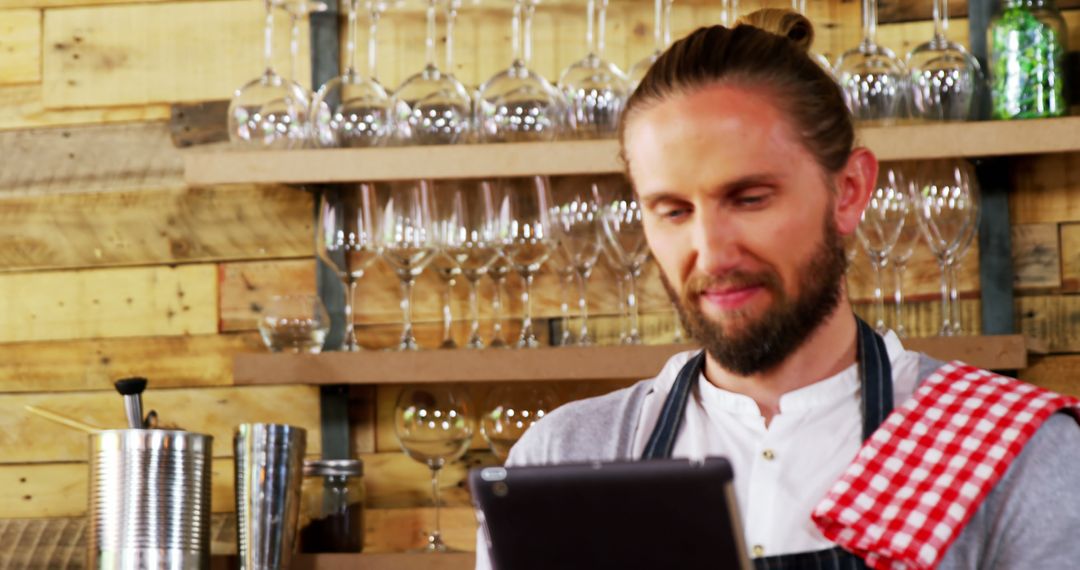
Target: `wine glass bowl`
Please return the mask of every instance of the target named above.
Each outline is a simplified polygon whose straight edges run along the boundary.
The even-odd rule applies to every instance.
[[[394,117],[392,101],[384,88],[376,81],[348,70],[344,75],[334,78],[324,84],[316,94],[313,101],[311,122],[316,145],[322,147],[358,148],[383,146],[389,139],[393,132]]]
[[[941,121],[962,121],[972,118],[975,99],[982,81],[982,72],[978,61],[960,45],[941,37],[935,37],[930,41],[916,47],[908,56],[909,80],[913,115],[920,118]]]
[[[906,69],[892,51],[882,46],[864,41],[858,47],[843,54],[836,64],[836,76],[848,105],[855,119],[862,122],[873,121],[886,122],[894,120],[903,114],[906,79]]]
[[[301,147],[307,139],[309,107],[306,90],[268,68],[260,77],[247,83],[235,91],[227,112],[227,127],[231,143],[239,148],[258,149],[289,149]]]
[[[596,54],[590,53],[586,57],[567,68],[559,78],[558,85],[565,96],[570,117],[569,124],[573,125],[573,137],[586,139],[614,137],[617,133],[620,118],[626,101],[630,94],[630,86],[629,81],[620,69],[612,63],[601,59]]]
[[[478,135],[482,142],[512,142],[553,141],[568,128],[568,118],[565,97],[548,80],[525,67],[523,62],[515,61],[509,68],[495,75],[479,88],[476,103],[476,119]]]
[[[464,86],[451,75],[445,74],[430,64],[419,73],[407,79],[394,94],[395,127],[402,142],[421,145],[436,144],[453,144],[464,141],[471,131],[472,105],[470,96]]]
[[[529,386],[511,386],[499,386],[492,390],[487,397],[485,409],[481,416],[480,426],[481,432],[494,454],[500,461],[505,462],[512,447],[532,425],[543,418],[558,405],[555,393],[549,387],[541,385]]]

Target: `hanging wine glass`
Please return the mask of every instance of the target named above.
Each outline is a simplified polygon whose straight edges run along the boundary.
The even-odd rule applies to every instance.
[[[431,472],[431,484],[434,507],[434,525],[422,552],[446,552],[451,550],[444,542],[441,535],[439,486],[438,477],[441,470],[445,465],[462,457],[468,448],[475,430],[472,404],[467,393],[459,388],[443,385],[428,385],[403,389],[396,402],[394,413],[395,432],[404,451],[411,458],[427,466]]]
[[[909,192],[903,180],[895,169],[882,169],[858,227],[857,234],[873,268],[874,278],[874,305],[875,309],[874,328],[881,335],[888,331],[885,323],[884,288],[882,274],[902,230],[905,219],[910,208]]]
[[[574,125],[574,130],[567,133],[568,137],[591,139],[613,137],[617,134],[619,122],[626,100],[630,93],[630,84],[622,71],[613,63],[604,59],[604,46],[606,15],[608,0],[587,0],[586,56],[563,71],[558,81],[558,86],[565,96],[570,116],[568,123]],[[594,35],[594,15],[597,24]]]
[[[320,13],[328,10],[328,4],[319,0],[273,0],[276,7],[280,8],[288,15],[290,22],[290,37],[289,48],[290,57],[289,70],[289,80],[295,83],[305,90],[310,101],[312,93],[304,86],[297,73],[300,47],[302,21],[314,13]]]
[[[361,350],[354,332],[354,306],[356,283],[380,253],[377,241],[380,217],[378,196],[374,184],[363,183],[354,185],[340,185],[322,192],[318,217],[317,254],[338,276],[344,286],[345,331],[342,350],[349,351]]]
[[[441,256],[453,263],[469,283],[470,334],[465,347],[476,349],[485,347],[479,332],[479,315],[478,284],[498,257],[500,230],[496,213],[497,191],[492,182],[487,180],[440,180],[435,184],[437,213],[436,236]],[[444,309],[444,313],[449,310],[448,304]],[[444,346],[447,336],[444,331]]]
[[[288,149],[303,146],[308,133],[309,98],[305,90],[294,82],[282,77],[273,69],[273,5],[271,0],[265,0],[264,46],[263,50],[264,72],[257,78],[247,83],[235,91],[228,107],[227,125],[230,140],[235,146],[247,148]]]
[[[918,171],[919,188],[917,198],[917,220],[923,235],[941,270],[941,305],[942,323],[938,336],[952,336],[956,333],[952,319],[952,274],[958,255],[962,253],[965,241],[969,241],[978,225],[979,206],[977,182],[969,164],[963,160],[942,160],[924,162]]]
[[[625,276],[626,295],[625,300],[628,318],[627,331],[622,340],[622,344],[642,344],[639,321],[639,303],[637,281],[649,257],[649,249],[642,225],[642,212],[631,188],[624,183],[614,194],[605,199],[602,192],[597,191],[597,202],[600,206],[599,213],[600,224],[604,235],[606,247],[613,263]]]
[[[906,71],[903,64],[892,51],[876,42],[877,22],[877,0],[862,0],[863,39],[858,46],[844,53],[837,62],[835,73],[851,112],[857,121],[876,121],[889,122],[902,116],[904,110],[903,99],[905,92]]]
[[[401,282],[402,292],[403,330],[397,350],[419,350],[413,330],[412,319],[413,291],[415,280],[429,264],[437,251],[433,225],[434,198],[431,194],[430,182],[421,180],[395,182],[391,184],[391,191],[386,200],[379,240],[382,256],[394,270]]]
[[[733,28],[739,16],[739,4],[738,0],[721,0],[720,24],[726,28]]]
[[[427,0],[425,49],[426,61],[424,68],[404,81],[394,93],[397,137],[404,143],[420,145],[437,144],[453,144],[466,140],[471,130],[472,101],[466,87],[452,75],[452,43],[453,21],[456,16],[456,0],[448,0],[447,19],[448,40],[446,46],[447,68],[445,72],[436,67],[435,58],[437,0]]]
[[[914,48],[907,57],[912,108],[915,115],[925,119],[943,121],[962,121],[972,118],[977,92],[982,81],[982,72],[978,61],[960,44],[950,41],[946,36],[948,29],[948,12],[947,0],[933,0],[934,34],[929,41]]]
[[[506,189],[501,196],[502,201],[499,207],[500,225],[503,231],[502,252],[513,270],[521,276],[523,281],[522,300],[524,313],[521,333],[516,348],[534,348],[539,346],[532,320],[531,291],[534,277],[551,254],[556,243],[550,213],[552,205],[548,179],[542,175],[533,177],[509,179],[504,182]]]
[[[563,94],[541,75],[529,69],[532,49],[532,26],[537,0],[516,0],[513,8],[512,27],[512,39],[513,59],[510,67],[496,74],[478,88],[476,104],[476,124],[480,142],[506,142],[551,141],[574,126],[568,123],[567,103]],[[520,32],[524,18],[524,39]]]
[[[896,242],[889,255],[888,264],[892,265],[894,282],[894,315],[892,329],[901,339],[909,336],[904,316],[904,275],[909,261],[913,254],[921,236],[917,219],[917,197],[913,177],[906,174],[904,168],[896,164],[882,164],[879,179],[883,176],[893,176],[908,193],[911,205],[908,209],[902,228]],[[893,174],[884,174],[891,170]]]
[[[392,133],[393,119],[393,105],[390,97],[376,78],[377,49],[377,28],[379,19],[384,6],[379,2],[366,2],[369,21],[367,44],[368,72],[366,76],[360,75],[355,66],[357,39],[359,0],[348,0],[348,31],[346,47],[347,64],[343,74],[332,79],[320,87],[313,100],[311,121],[315,145],[322,147],[344,147],[348,148],[381,146],[386,143]]]
[[[650,67],[655,63],[666,47],[671,43],[671,11],[674,0],[654,0],[654,25],[653,30],[654,48],[651,53],[631,66],[627,73],[631,93],[638,86]]]
[[[487,397],[480,423],[481,432],[494,454],[500,461],[505,462],[513,445],[520,439],[529,428],[557,406],[557,396],[551,388],[541,385],[530,386],[504,385],[492,390]]]
[[[574,177],[560,179],[554,190],[554,219],[559,237],[559,245],[577,279],[578,307],[581,322],[577,337],[577,344],[584,346],[591,345],[596,341],[589,330],[588,319],[587,283],[597,263],[601,250],[599,222],[599,207],[596,196],[607,192],[595,188],[613,183],[606,178],[591,178]]]

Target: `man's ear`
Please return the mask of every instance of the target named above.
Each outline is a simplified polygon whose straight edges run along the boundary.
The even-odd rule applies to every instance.
[[[855,230],[875,188],[879,166],[876,157],[869,149],[860,147],[853,150],[844,168],[834,176],[836,192],[833,215],[837,230],[843,236],[851,235]]]

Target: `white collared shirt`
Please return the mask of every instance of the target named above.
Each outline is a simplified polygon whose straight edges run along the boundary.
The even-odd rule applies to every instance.
[[[853,459],[861,445],[862,425],[859,377],[854,364],[840,373],[781,396],[778,412],[767,427],[753,398],[721,389],[701,375],[692,392],[672,455],[680,459],[722,455],[730,461],[734,472],[735,495],[742,518],[748,551],[754,557],[788,554],[832,548],[834,544],[818,532],[809,515]],[[636,457],[642,453],[681,365],[673,358],[656,380],[656,389],[645,398],[633,445]],[[890,331],[884,338],[892,369],[895,406],[910,398],[917,382],[919,354],[905,350],[895,334]],[[679,357],[683,364],[690,354]]]

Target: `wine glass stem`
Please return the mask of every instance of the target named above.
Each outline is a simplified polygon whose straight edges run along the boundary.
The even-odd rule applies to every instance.
[[[431,542],[435,544],[441,543],[441,539],[440,496],[438,478],[440,469],[436,467],[431,468],[432,474],[431,482],[432,486],[432,492],[434,507],[434,529],[432,533],[434,538]]]
[[[671,31],[671,17],[673,4],[673,0],[665,0],[664,3],[663,31],[662,44],[661,43],[657,51],[661,51],[671,44],[671,40],[672,36]]]
[[[272,49],[273,43],[273,21],[272,2],[269,0],[265,0],[265,6],[264,41],[264,50],[263,50],[265,73],[269,74],[273,74],[273,53]]]
[[[877,0],[862,0],[862,12],[864,39],[864,45],[870,45],[876,43],[877,21]]]
[[[446,54],[445,55],[446,67],[445,69],[446,73],[453,73],[453,57],[454,53],[453,46],[454,30],[457,14],[457,0],[447,0],[446,30],[447,30],[445,45]]]
[[[575,273],[571,272],[562,273],[563,283],[561,284],[560,321],[562,333],[559,345],[566,345],[572,343],[572,336],[570,330],[570,305],[569,296],[572,289],[572,281]]]
[[[355,75],[355,55],[357,47],[357,32],[358,20],[357,16],[359,5],[359,0],[349,0],[347,11],[347,19],[346,64],[346,75]]]
[[[377,76],[377,32],[380,15],[379,8],[373,3],[369,13],[370,19],[368,33],[368,74],[370,79],[375,80]]]
[[[596,0],[588,0],[586,4],[586,34],[585,38],[586,44],[586,53],[592,56],[595,52],[594,33],[594,28],[595,4]]]
[[[608,0],[599,0],[600,3],[597,15],[597,22],[596,41],[595,52],[598,58],[603,59],[605,48],[605,40],[606,14],[608,6]]]
[[[401,304],[403,315],[403,330],[401,340],[401,348],[410,348],[415,345],[415,341],[412,324],[412,304],[413,286],[415,278],[410,274],[401,279],[402,297]]]
[[[290,68],[289,77],[292,82],[297,83],[297,63],[299,55],[300,33],[300,16],[295,10],[289,10],[290,22]]]
[[[522,274],[524,285],[522,291],[523,317],[521,338],[522,344],[527,345],[532,344],[535,339],[532,322],[531,291],[533,280],[533,272],[527,271]]]
[[[945,259],[939,259],[939,267],[941,271],[941,305],[942,325],[938,336],[950,336],[951,332],[949,292],[948,266]]]
[[[654,5],[654,48],[657,53],[661,52],[664,48],[664,38],[663,34],[665,25],[664,18],[664,8],[665,0],[655,0]]]
[[[957,265],[958,261],[954,260],[948,264],[949,295],[950,299],[950,320],[954,331],[959,335],[962,331],[962,324],[960,314],[960,309],[958,296],[957,277]]]
[[[948,5],[947,0],[934,0],[933,5],[934,27],[934,35],[935,39],[945,39],[948,31]]]
[[[436,0],[429,0],[426,12],[426,27],[425,50],[426,67],[430,69],[435,67],[435,47],[436,25]]]
[[[470,335],[468,345],[474,347],[482,346],[479,333],[479,314],[478,283],[479,275],[467,276],[469,283],[469,297],[470,323]]]
[[[345,283],[345,305],[344,309],[345,317],[345,335],[344,344],[346,351],[355,351],[359,349],[358,341],[355,334],[354,315],[355,292],[357,287],[357,280],[354,278],[349,278]]]
[[[628,273],[627,283],[628,287],[626,300],[629,317],[629,328],[627,338],[629,343],[636,344],[640,342],[639,323],[639,308],[637,294],[637,282],[636,282],[638,270],[631,269]]]
[[[894,281],[894,329],[897,334],[902,337],[906,336],[906,329],[904,321],[903,308],[904,299],[903,292],[903,276],[907,264],[894,261],[893,267]]]
[[[532,28],[535,11],[535,5],[534,0],[526,0],[524,23],[523,48],[523,56],[526,66],[531,65],[532,51]]]
[[[494,279],[495,283],[492,306],[494,315],[493,334],[493,344],[502,342],[503,314],[503,293],[505,282],[505,277],[500,275]]]
[[[443,337],[442,339],[443,345],[453,344],[452,333],[453,316],[452,313],[452,299],[453,291],[456,281],[452,276],[446,282],[446,287],[443,293],[443,304],[442,308],[443,326]]]
[[[521,25],[523,0],[516,0],[512,9],[512,46],[513,62],[518,62],[522,60],[521,37]]]
[[[581,322],[578,343],[584,345],[591,344],[592,340],[588,328],[588,312],[587,289],[587,284],[591,271],[591,267],[577,272],[577,278],[579,289],[579,299],[578,303]]]
[[[874,328],[880,333],[885,330],[884,290],[882,273],[885,263],[882,259],[876,258],[872,264],[874,276],[874,307],[875,319]]]

